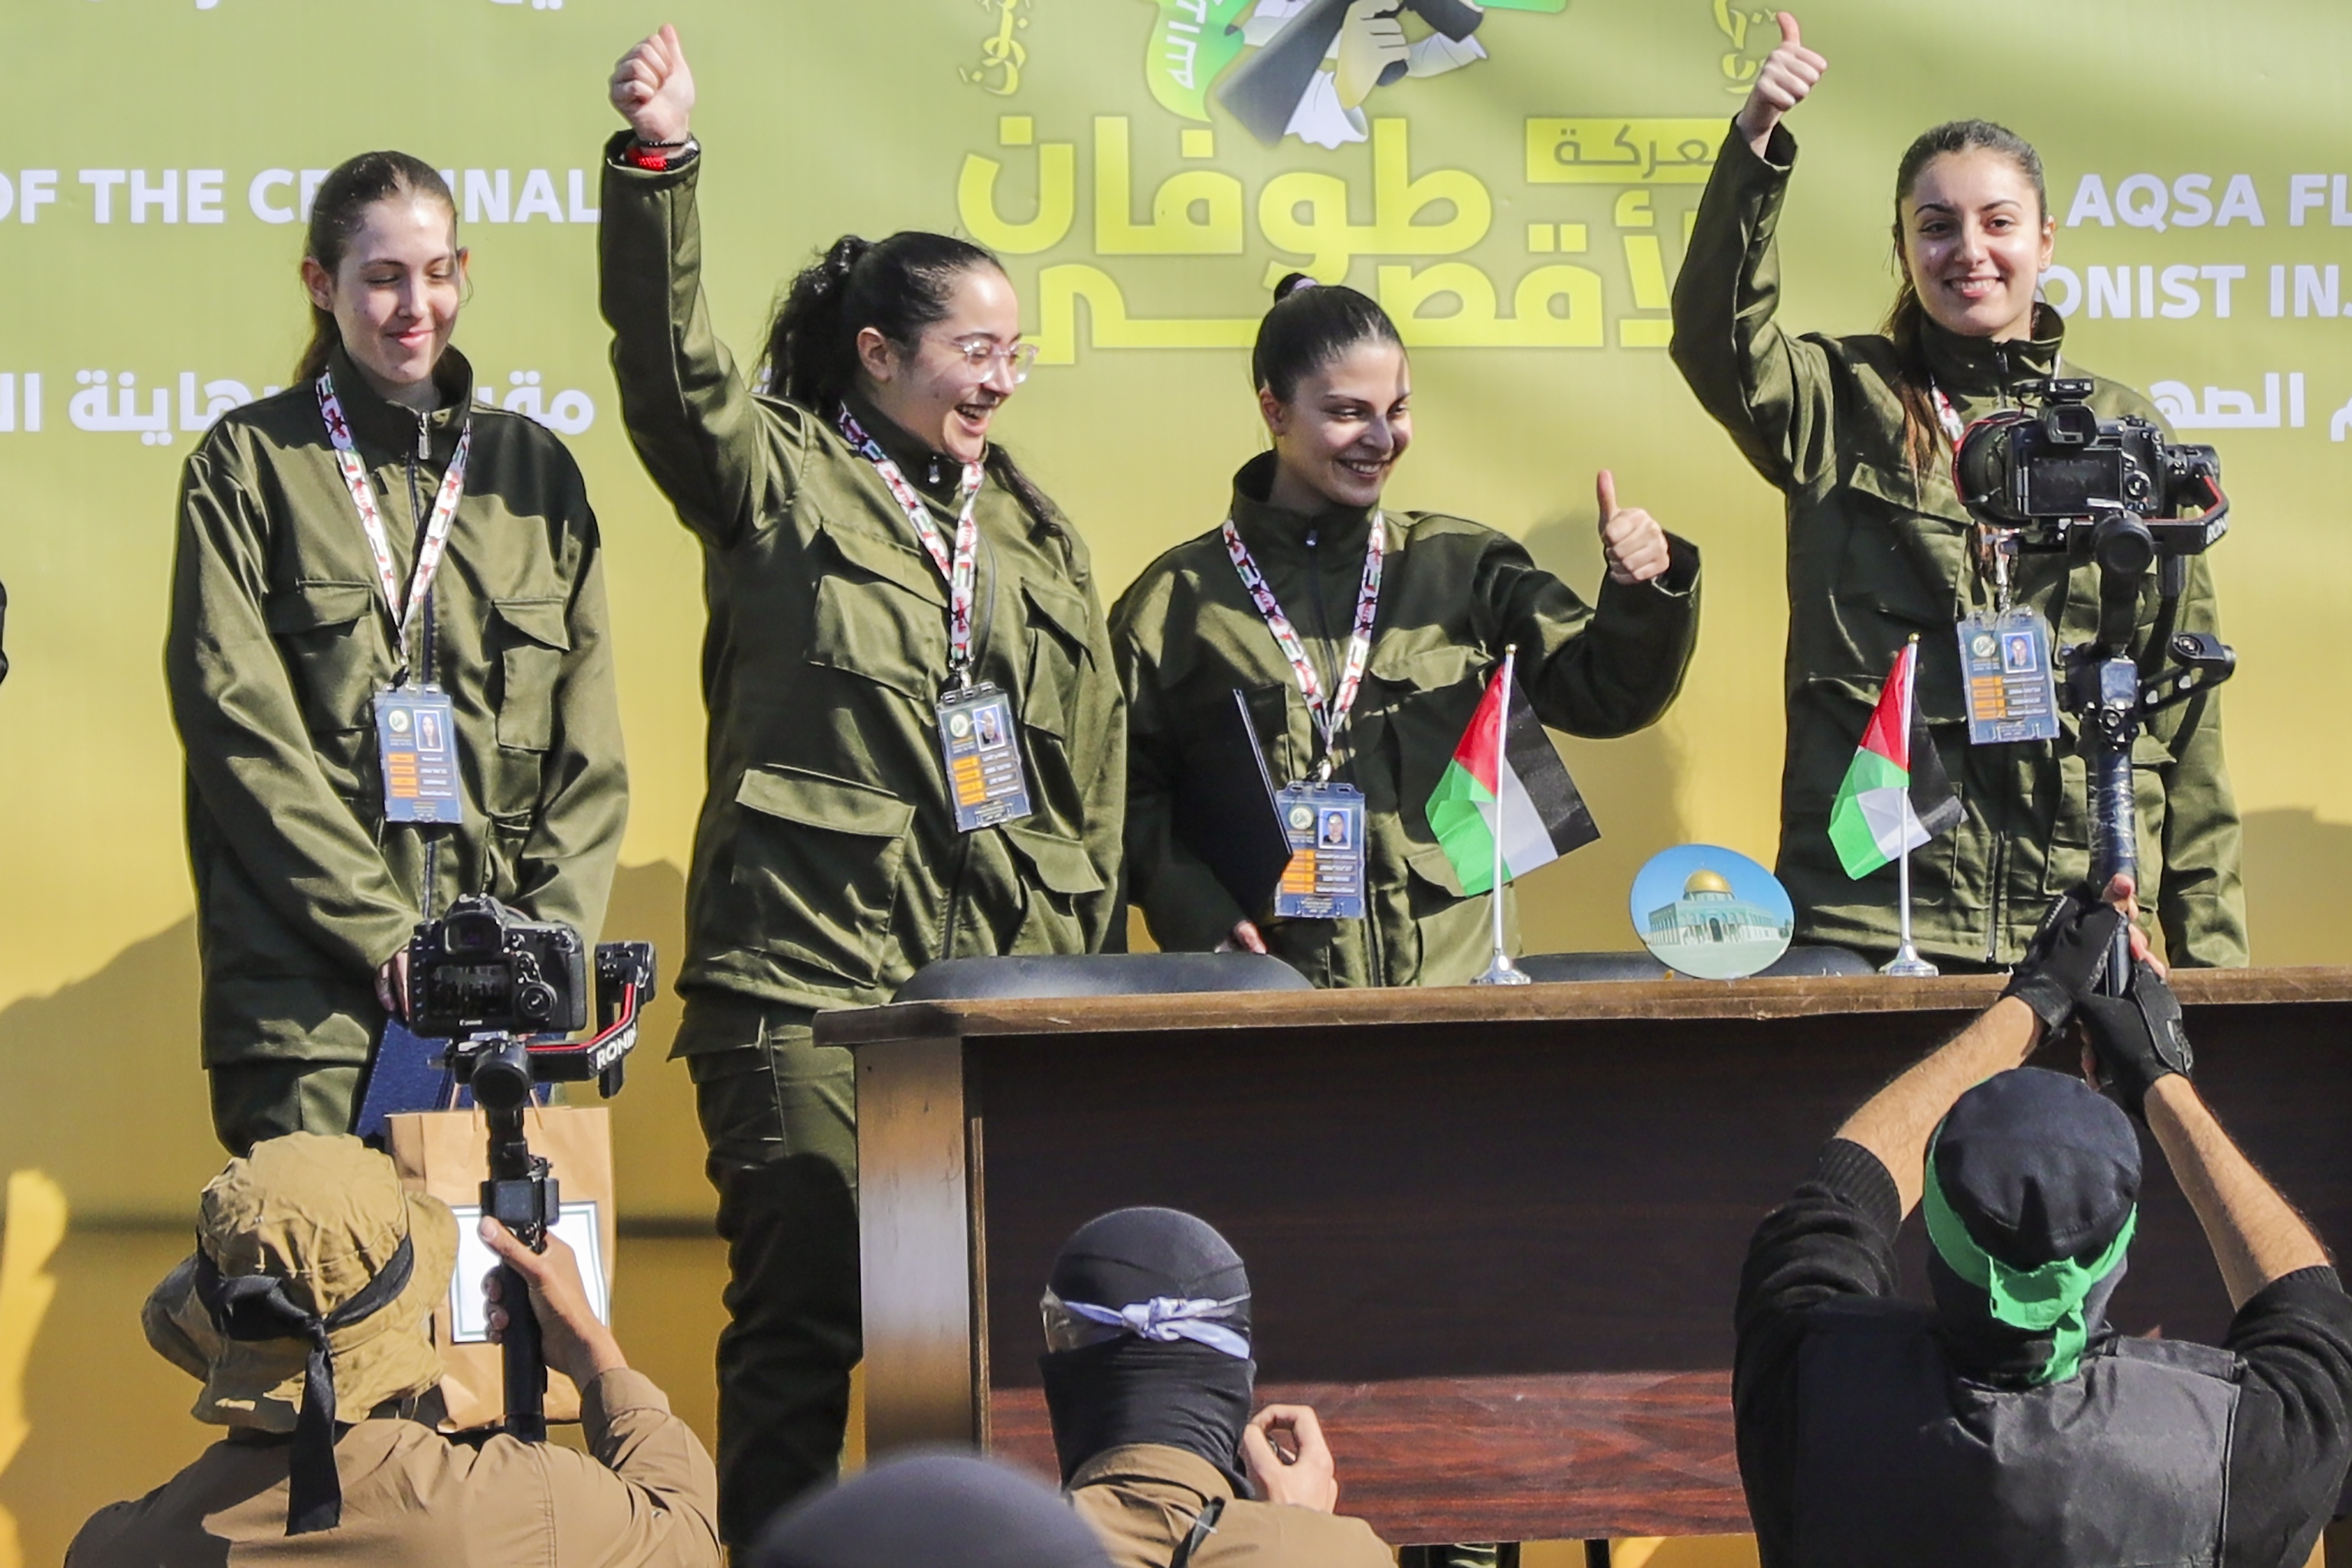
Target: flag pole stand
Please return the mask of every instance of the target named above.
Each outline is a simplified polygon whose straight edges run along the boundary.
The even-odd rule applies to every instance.
[[[1935,977],[1940,973],[1938,968],[1920,955],[1914,946],[1911,925],[1911,895],[1909,868],[1910,851],[1906,848],[1899,858],[1899,910],[1900,931],[1898,950],[1894,958],[1880,969],[1880,973],[1892,976],[1913,978]]]
[[[1492,928],[1492,956],[1489,967],[1472,983],[1487,985],[1521,985],[1532,984],[1531,977],[1516,966],[1507,952],[1503,898],[1506,882],[1503,847],[1503,802],[1499,793],[1495,800],[1490,836],[1493,843],[1493,864],[1490,900]],[[1516,647],[1507,647],[1502,672],[1497,678],[1503,682],[1503,703],[1496,738],[1498,780],[1508,727],[1508,705],[1513,688],[1511,682]]]

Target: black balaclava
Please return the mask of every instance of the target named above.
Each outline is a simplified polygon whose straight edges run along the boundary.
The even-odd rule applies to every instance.
[[[1049,1278],[1049,1299],[1100,1339],[1041,1357],[1045,1392],[1065,1482],[1095,1455],[1123,1445],[1153,1444],[1182,1448],[1218,1467],[1244,1498],[1251,1494],[1237,1460],[1240,1438],[1251,1414],[1255,1367],[1249,1356],[1250,1287],[1242,1260],[1222,1236],[1199,1218],[1168,1208],[1138,1207],[1106,1214],[1083,1226],[1060,1248]],[[1121,1324],[1089,1323],[1080,1306],[1125,1317]],[[1191,1313],[1177,1312],[1175,1303],[1196,1303]]]
[[[2116,1247],[2135,1221],[2142,1166],[2138,1140],[2127,1115],[2076,1078],[2028,1067],[1998,1074],[1960,1097],[1930,1143],[1927,1179],[1965,1233],[1965,1242],[2007,1271],[2048,1271],[2063,1260],[2090,1265]],[[1988,1289],[1961,1277],[1931,1224],[1928,1271],[1946,1345],[1962,1373],[2000,1385],[2028,1385],[2073,1373],[2073,1360],[2058,1333],[2000,1321]],[[2119,1256],[2082,1297],[2078,1315],[2089,1344],[2108,1336],[2104,1311],[2126,1267]]]
[[[1112,1568],[1108,1555],[1091,1531],[1050,1488],[1006,1467],[965,1455],[932,1453],[887,1462],[792,1508],[770,1525],[748,1560],[751,1568]]]

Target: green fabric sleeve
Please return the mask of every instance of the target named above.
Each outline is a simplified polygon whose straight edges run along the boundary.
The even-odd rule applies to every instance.
[[[1720,423],[1758,471],[1784,493],[1810,489],[1834,477],[1836,446],[1828,355],[1821,344],[1785,334],[1774,321],[1780,295],[1776,227],[1797,149],[1785,126],[1775,128],[1766,158],[1759,158],[1735,126],[1729,133],[1700,201],[1687,250],[1673,292],[1671,356],[1704,408]]]
[[[269,526],[230,439],[225,435],[204,443],[185,463],[165,664],[170,700],[194,790],[252,881],[282,919],[352,970],[368,973],[408,942],[419,917],[369,833],[321,772],[280,651],[269,635],[265,610]],[[362,713],[350,716],[354,725],[372,721]]]
[[[770,418],[742,381],[732,357],[713,332],[701,281],[698,184],[702,157],[661,174],[618,166],[608,157],[604,166],[599,233],[601,310],[614,334],[612,356],[625,427],[644,464],[686,524],[709,545],[723,550],[781,512],[796,479],[788,459],[798,454],[799,411],[778,404],[786,419]]]
[[[1536,564],[1518,542],[1498,534],[1480,556],[1474,589],[1482,641],[1490,648],[1517,645],[1520,684],[1546,725],[1579,736],[1607,738],[1626,735],[1656,721],[1677,695],[1697,640],[1698,552],[1689,542],[1669,534],[1672,555],[1667,572],[1651,583],[1629,585],[1604,579],[1597,606],[1588,606],[1568,585]]]
[[[627,819],[627,779],[604,586],[601,543],[594,518],[589,514],[581,531],[587,546],[565,618],[571,642],[555,687],[552,742],[545,763],[539,814],[515,868],[519,904],[537,919],[562,921],[574,927],[593,945],[598,938]]]

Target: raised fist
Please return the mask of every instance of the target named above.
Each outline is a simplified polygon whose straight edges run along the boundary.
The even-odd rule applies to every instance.
[[[617,64],[609,82],[610,101],[630,125],[640,143],[674,143],[686,140],[696,95],[693,78],[675,26],[665,24],[658,32],[631,49]]]

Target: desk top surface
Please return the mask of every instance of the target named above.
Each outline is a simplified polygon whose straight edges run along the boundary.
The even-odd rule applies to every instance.
[[[1979,975],[1906,980],[1879,976],[1755,979],[1735,982],[1674,980],[1460,987],[1139,994],[1052,998],[984,998],[905,1003],[824,1013],[814,1023],[819,1043],[849,1047],[909,1039],[1264,1028],[1308,1029],[1648,1019],[1678,1020],[1788,1018],[1821,1013],[1975,1012],[1989,1005],[2002,986],[2001,976]],[[2192,1007],[2352,1002],[2352,966],[2179,971],[2173,983],[2183,1005]]]

